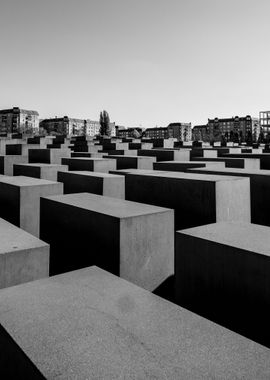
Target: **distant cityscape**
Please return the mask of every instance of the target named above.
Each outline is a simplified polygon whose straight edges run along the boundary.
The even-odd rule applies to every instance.
[[[111,136],[115,136],[120,138],[135,137],[142,137],[154,139],[165,138],[175,138],[181,141],[225,142],[249,143],[256,142],[270,142],[270,111],[260,111],[258,117],[253,117],[249,115],[238,117],[220,118],[216,117],[212,119],[209,118],[206,124],[192,126],[192,122],[173,122],[165,127],[158,127],[148,128],[119,126],[114,122],[110,122]],[[8,133],[43,134],[85,135],[92,137],[99,135],[100,129],[100,122],[96,120],[72,118],[68,116],[58,117],[43,119],[39,119],[39,113],[34,110],[27,110],[16,107],[0,110],[0,135],[3,136]]]

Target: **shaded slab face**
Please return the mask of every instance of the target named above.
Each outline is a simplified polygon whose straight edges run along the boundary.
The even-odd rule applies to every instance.
[[[0,333],[1,361],[1,374],[6,371],[4,378],[25,379],[53,379],[57,377],[63,379],[118,379],[120,374],[125,379],[203,379],[233,379],[239,378],[257,380],[267,379],[270,375],[270,355],[269,350],[236,334],[160,298],[128,282],[118,278],[96,267],[91,267],[0,291],[0,315],[2,326]]]
[[[194,169],[189,169],[188,172],[204,174],[212,174],[228,176],[247,177],[250,179],[250,191],[251,199],[250,197],[251,207],[251,222],[257,224],[265,225],[266,226],[270,226],[270,206],[269,202],[270,186],[270,171],[266,170],[251,170],[231,168],[220,169],[218,168],[198,168]]]
[[[18,164],[14,165],[13,172],[14,176],[20,175],[25,176],[44,179],[52,181],[57,181],[57,175],[58,171],[66,171],[68,170],[68,166],[64,165],[50,164],[32,163],[33,164]]]
[[[210,176],[182,173],[176,173],[168,172],[164,173],[156,173],[143,174],[126,173],[125,177],[126,183],[126,199],[132,201],[145,203],[170,208],[175,210],[175,229],[181,229],[211,223],[223,220],[238,220],[250,222],[250,190],[249,179],[243,178],[235,181],[236,177]]]
[[[125,181],[123,176],[109,174],[107,173],[101,173],[84,171],[64,172],[58,171],[58,181],[63,182],[64,188],[64,194],[78,193],[82,192],[86,192],[118,198],[125,199]]]
[[[153,291],[167,278],[173,274],[174,258],[174,211],[162,208],[88,193],[78,193],[55,197],[41,198],[40,221],[40,238],[50,244],[50,275],[58,274],[92,265],[97,265],[115,274],[147,289]]]
[[[103,172],[107,173],[111,170],[116,170],[116,162],[114,159],[98,158],[63,158],[62,160],[62,164],[67,165],[68,165],[70,171],[88,171]]]
[[[0,288],[3,288],[46,277],[49,275],[49,245],[43,242],[31,235],[0,218]]]
[[[179,305],[183,306],[254,340],[270,347],[270,335],[268,327],[270,315],[270,284],[268,280],[270,268],[270,258],[269,247],[270,241],[269,228],[255,224],[235,223],[217,223],[176,232],[175,281],[176,301]]]
[[[186,172],[188,169],[195,168],[212,167],[216,167],[221,168],[219,169],[225,168],[225,162],[214,162],[216,161],[211,162],[211,161],[207,162],[203,162],[197,161],[199,162],[193,161],[159,161],[161,162],[154,163],[153,166],[154,170],[176,171]]]
[[[41,196],[60,194],[63,194],[63,185],[60,183],[23,176],[18,176],[12,177],[4,176],[0,178],[0,217],[21,228],[39,238],[39,215],[40,206],[39,204]]]
[[[132,168],[137,169],[153,170],[153,164],[156,160],[156,158],[154,157],[142,157],[138,156],[116,155],[109,155],[109,157],[114,158],[116,161],[116,166],[117,170],[128,169]]]

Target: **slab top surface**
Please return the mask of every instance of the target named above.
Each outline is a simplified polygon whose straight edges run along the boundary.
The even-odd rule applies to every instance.
[[[36,186],[47,185],[58,184],[58,182],[51,181],[42,179],[24,176],[3,176],[2,178],[1,176],[0,182],[12,185],[21,187],[28,186]]]
[[[234,222],[220,222],[178,231],[181,233],[203,239],[212,241],[217,243],[235,247],[241,249],[252,252],[265,255],[270,256],[270,231],[269,227],[250,223]]]
[[[110,155],[109,153],[109,157],[121,158],[125,158],[140,159],[149,159],[153,160],[154,157],[148,156],[144,156],[128,155]]]
[[[235,168],[227,168],[229,167],[221,168],[210,168],[205,167],[201,168],[190,169],[190,171],[194,170],[196,171],[198,170],[203,172],[205,171],[217,172],[221,172],[228,173],[228,175],[231,173],[237,173],[245,175],[259,175],[270,176],[270,170],[253,169]]]
[[[81,175],[90,177],[107,178],[123,178],[123,176],[112,174],[100,172],[82,171],[65,171],[61,173],[63,173],[66,175],[72,174],[73,175]],[[60,171],[59,171],[60,173],[62,172]]]
[[[119,218],[125,218],[157,213],[170,211],[174,211],[173,210],[161,207],[144,204],[125,200],[121,199],[108,197],[89,193],[77,193],[73,194],[60,195],[45,197],[48,199],[61,203],[91,211]]]
[[[54,168],[63,167],[67,167],[66,165],[56,164],[37,163],[19,163],[15,165],[20,166],[34,167],[49,168]]]
[[[194,380],[205,379],[270,379],[270,350],[156,296],[130,283],[96,267],[92,267],[4,289],[0,293],[0,317],[2,325],[47,379],[158,379],[163,380],[190,379]]]
[[[62,158],[67,160],[82,161],[104,161],[102,162],[107,161],[111,161],[113,160],[108,158],[94,157],[69,157],[71,158],[67,157],[69,158]]]
[[[1,218],[0,219],[0,255],[6,254],[6,253],[18,251],[28,249],[37,248],[43,246],[49,246],[44,242],[21,229]]]
[[[241,180],[246,180],[246,178],[231,176],[214,175],[210,174],[189,173],[183,172],[171,172],[154,171],[149,173],[144,173],[128,172],[128,174],[132,175],[136,175],[136,174],[154,177],[162,177],[180,179],[195,180],[202,181],[215,182],[219,182]]]

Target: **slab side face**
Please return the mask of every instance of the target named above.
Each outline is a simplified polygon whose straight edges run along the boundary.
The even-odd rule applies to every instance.
[[[150,291],[154,291],[161,283],[174,273],[174,213],[172,209],[168,211],[131,218],[122,219],[120,223],[120,277],[121,277]]]
[[[50,199],[41,198],[40,223],[40,238],[44,241],[50,244],[50,275],[53,275],[93,265],[97,265],[119,276],[120,233],[119,225],[120,219],[95,212],[78,207],[54,201]]]
[[[13,167],[13,175],[16,176],[27,176],[35,178],[41,178],[41,171],[39,167],[37,167],[25,165],[15,164]]]
[[[58,172],[58,181],[63,182],[64,188],[64,194],[78,193],[83,192],[88,192],[96,194],[103,195],[103,179],[100,177],[90,177],[86,175],[67,172]]]
[[[115,175],[115,178],[106,178],[106,176],[103,180],[103,194],[104,196],[113,197],[125,200],[125,180],[124,176],[119,176]]]
[[[4,290],[0,294],[0,318],[4,328],[46,379],[103,379],[107,380],[118,379],[120,373],[124,379],[157,379],[161,380],[192,379],[233,379],[264,380],[270,377],[270,357],[269,350],[162,299],[128,282],[111,275],[97,268],[87,268],[82,270]],[[14,354],[6,350],[2,351],[5,360],[13,358],[15,369],[18,364],[18,347]],[[5,331],[1,330],[1,343]],[[6,336],[5,342],[10,341]]]
[[[250,222],[251,220],[250,190],[250,182],[249,178],[243,178],[236,181],[218,181],[216,184],[216,222],[225,221],[237,221]]]
[[[7,183],[1,182],[1,176],[0,178],[0,217],[17,226],[20,227],[20,188],[17,186],[12,185]],[[2,177],[5,178],[5,176]]]

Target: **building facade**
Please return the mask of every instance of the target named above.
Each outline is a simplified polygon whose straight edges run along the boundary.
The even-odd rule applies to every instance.
[[[99,134],[100,126],[100,122],[88,119],[83,119],[71,118],[67,116],[63,116],[65,117],[57,118],[45,119],[41,121],[39,126],[41,130],[44,129],[47,133],[51,134],[56,133],[54,134],[75,135],[85,135],[93,137]],[[110,123],[111,129],[111,136],[115,136],[115,123]]]
[[[264,136],[270,134],[270,111],[261,111],[259,114],[259,119],[261,131],[263,132]]]
[[[14,107],[11,109],[0,110],[0,133],[24,133],[31,134],[39,132],[39,115],[37,111],[20,109],[19,107]]]
[[[117,128],[117,137],[122,138],[135,138],[136,131],[138,132],[141,137],[143,130],[143,129],[139,127],[131,127],[129,128]]]
[[[248,115],[244,117],[221,118],[223,119],[216,118],[212,119],[208,119],[208,123],[205,125],[198,125],[193,128],[193,140],[200,140],[208,142],[219,141],[249,142],[250,142],[258,139],[259,127],[259,118],[254,118]]]
[[[181,141],[190,141],[192,137],[192,128],[191,123],[186,123],[174,122],[176,123],[171,123],[166,127],[154,128],[150,128],[146,129],[145,133],[145,137],[152,138],[152,139],[163,138],[176,138]]]

